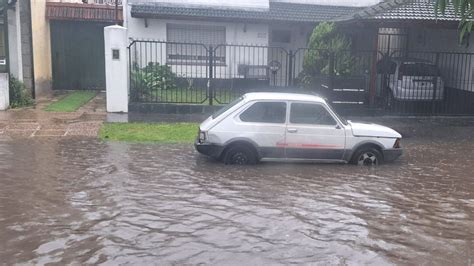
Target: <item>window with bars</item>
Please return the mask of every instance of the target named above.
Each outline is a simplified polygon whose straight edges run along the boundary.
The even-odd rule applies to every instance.
[[[198,64],[208,64],[209,55],[207,48],[212,45],[215,49],[216,46],[225,44],[226,37],[225,26],[192,25],[190,24],[167,24],[167,58],[169,63]],[[220,46],[215,50],[214,57],[214,63],[219,64],[225,64],[226,58],[225,46]]]

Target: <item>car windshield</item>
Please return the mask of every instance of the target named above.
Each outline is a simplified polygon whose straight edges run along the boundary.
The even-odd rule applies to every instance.
[[[425,63],[404,63],[400,68],[400,72],[405,76],[439,76],[439,71],[436,65]]]
[[[220,109],[212,115],[213,120],[214,119],[218,117],[225,112],[230,109],[234,106],[236,105],[243,100],[243,97],[239,97],[227,105]]]

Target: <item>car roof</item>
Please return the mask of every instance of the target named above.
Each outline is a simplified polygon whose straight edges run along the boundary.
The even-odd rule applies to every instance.
[[[255,92],[251,93],[244,94],[244,98],[249,101],[256,100],[279,100],[302,101],[308,101],[321,103],[325,103],[325,101],[322,97],[315,95],[310,94],[294,93],[288,93],[268,92]]]

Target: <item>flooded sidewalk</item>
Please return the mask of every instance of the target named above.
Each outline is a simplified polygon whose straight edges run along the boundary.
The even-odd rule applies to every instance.
[[[40,99],[37,103],[35,107],[18,109],[13,109],[6,111],[0,113],[0,136],[28,138],[33,137],[65,137],[69,136],[96,137],[103,122],[106,118],[105,103],[105,93],[99,93],[95,98],[74,112],[63,113],[53,112],[48,112],[44,111],[45,107],[52,102],[57,100],[59,96],[52,99]]]

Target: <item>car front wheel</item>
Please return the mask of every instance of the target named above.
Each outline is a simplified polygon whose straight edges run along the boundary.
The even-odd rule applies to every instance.
[[[241,165],[249,165],[256,164],[257,162],[257,157],[255,153],[251,148],[244,146],[233,146],[228,149],[225,153],[224,158],[224,163],[226,164]]]
[[[374,148],[363,148],[359,150],[358,150],[353,157],[351,162],[356,165],[361,166],[376,166],[382,163],[383,161],[383,157],[380,151]]]

